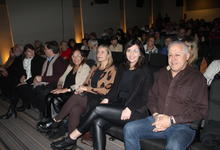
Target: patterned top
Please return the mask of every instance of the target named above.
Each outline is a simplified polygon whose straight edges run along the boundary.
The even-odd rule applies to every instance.
[[[83,85],[88,86],[88,91],[86,91],[94,94],[97,94],[106,95],[109,91],[111,88],[115,78],[116,73],[116,69],[114,65],[113,65],[110,67],[105,69],[102,74],[101,74],[97,83],[97,87],[95,88],[94,89],[91,85],[91,79],[92,79],[94,74],[98,68],[96,66],[91,69],[90,73],[87,78]]]

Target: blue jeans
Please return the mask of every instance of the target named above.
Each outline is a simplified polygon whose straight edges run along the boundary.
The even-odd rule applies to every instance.
[[[147,117],[147,118],[130,122],[125,125],[123,130],[124,134],[125,149],[128,150],[139,150],[141,149],[140,144],[140,139],[166,139],[167,141],[166,146],[166,150],[185,150],[192,142],[195,136],[196,131],[190,128],[188,124],[179,124],[173,125],[165,130],[166,131],[157,132],[153,132],[154,126],[151,125],[154,121],[153,117]]]

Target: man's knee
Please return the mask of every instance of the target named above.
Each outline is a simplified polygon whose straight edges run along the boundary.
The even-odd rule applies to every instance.
[[[127,138],[134,136],[136,132],[136,127],[135,129],[136,125],[134,123],[130,122],[126,124],[123,129],[124,137]]]
[[[167,143],[166,148],[166,150],[184,150],[185,149],[182,143],[179,141],[175,139],[171,140],[170,139]]]

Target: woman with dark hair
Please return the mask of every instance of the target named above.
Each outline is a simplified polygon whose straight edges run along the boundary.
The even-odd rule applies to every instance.
[[[20,78],[20,82],[15,89],[15,90],[11,99],[11,103],[9,107],[8,112],[4,115],[0,117],[2,119],[7,119],[11,117],[11,116],[15,116],[16,118],[16,113],[15,108],[20,97],[22,99],[24,95],[28,92],[27,89],[32,86],[30,85],[32,84],[35,77],[36,76],[41,74],[41,70],[44,62],[45,60],[44,58],[35,54],[35,50],[33,46],[34,45],[28,44],[26,46],[25,44],[24,50],[23,52],[25,57],[23,59],[23,70],[22,75]],[[30,103],[27,101],[23,101],[23,105],[22,106],[18,108],[18,111],[24,110],[29,107],[30,107]]]
[[[69,99],[70,96],[72,96],[73,92],[81,86],[84,82],[89,74],[90,68],[86,63],[85,65],[85,57],[82,51],[78,50],[75,50],[72,55],[71,57],[70,64],[67,68],[63,75],[60,77],[56,89],[52,90],[48,96],[47,101],[47,108],[46,110],[47,116],[46,116],[49,120],[45,122],[41,121],[40,121],[37,126],[40,130],[45,126],[49,126],[48,121],[51,122],[51,118],[57,115],[65,102]]]
[[[122,126],[129,121],[130,121],[142,118],[148,113],[146,106],[148,91],[152,84],[153,79],[149,69],[144,65],[145,59],[145,54],[144,49],[140,41],[136,40],[132,40],[127,43],[125,49],[125,53],[126,59],[125,63],[118,68],[117,73],[114,84],[109,93],[105,96],[100,105],[96,106],[91,112],[86,115],[84,119],[80,123],[78,127],[67,137],[51,144],[51,147],[55,149],[62,149],[76,144],[77,138],[87,131],[93,124],[94,128],[94,149],[99,150],[104,150],[106,145],[105,136],[105,130],[112,125]]]
[[[67,116],[69,116],[68,121],[68,130],[70,134],[77,126],[79,122],[81,114],[85,114],[88,112],[100,103],[103,98],[110,90],[115,78],[116,70],[114,64],[113,66],[113,61],[110,49],[105,45],[101,45],[98,47],[97,56],[96,54],[97,60],[97,66],[92,67],[90,72],[86,80],[83,85],[79,86],[74,93],[67,101],[62,108],[59,114],[54,117],[52,121],[40,127],[42,128],[49,131],[51,130],[51,127],[58,126],[62,125],[62,120]]]
[[[75,39],[72,39],[72,38],[68,40],[68,46],[71,50],[72,49],[73,52],[76,48],[76,43]]]

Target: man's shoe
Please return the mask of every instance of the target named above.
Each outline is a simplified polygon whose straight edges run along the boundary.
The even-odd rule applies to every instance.
[[[9,108],[7,113],[1,116],[0,115],[0,119],[8,119],[12,117],[15,118],[17,117],[17,115],[16,111],[12,110],[12,108]]]
[[[74,148],[72,147],[76,146],[76,141],[78,140],[72,140],[69,136],[67,137],[66,137],[58,141],[51,143],[51,148],[54,149],[59,150],[67,148]]]

